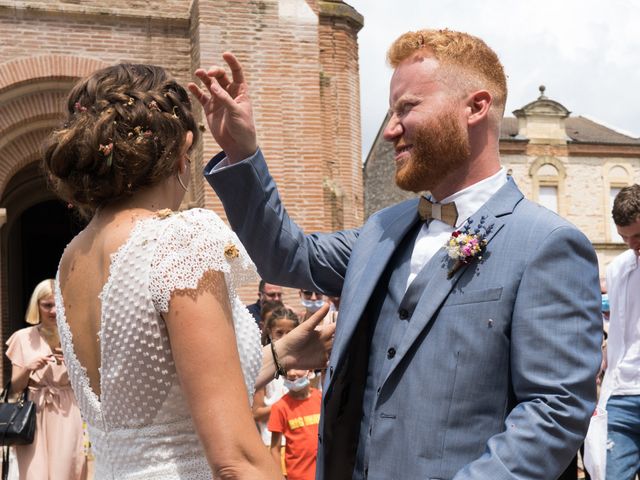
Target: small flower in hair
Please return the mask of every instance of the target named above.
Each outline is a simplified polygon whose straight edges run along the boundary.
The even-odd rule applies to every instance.
[[[171,209],[167,208],[159,210],[156,213],[156,217],[163,219],[168,217],[172,215],[173,213],[173,211]]]
[[[113,149],[113,143],[110,143],[106,145],[100,144],[99,149],[99,150],[102,154],[106,156],[111,154]]]
[[[155,100],[151,100],[153,101],[149,102],[148,107],[150,110],[159,111],[157,112],[161,111],[156,101]]]
[[[77,112],[86,112],[87,110],[87,108],[83,106],[80,102],[75,102],[74,107],[74,111]]]
[[[144,130],[142,129],[145,128],[141,126],[138,126],[134,127],[133,132],[129,132],[128,134],[128,138],[132,138],[135,134],[136,138],[136,142],[142,141],[142,140],[146,138],[150,138],[153,134],[151,130],[148,129]]]
[[[100,144],[99,149],[100,153],[106,158],[106,161],[107,167],[111,167],[112,163],[113,155],[113,144],[112,142],[106,145]]]
[[[237,258],[239,255],[239,251],[236,245],[232,243],[231,243],[224,247],[224,255],[229,259]]]
[[[128,102],[124,105],[129,106],[133,106],[135,101],[135,99],[133,97],[129,97],[129,98]]]

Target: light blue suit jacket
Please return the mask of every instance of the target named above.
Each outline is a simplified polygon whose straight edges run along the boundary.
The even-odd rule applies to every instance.
[[[482,259],[463,266],[448,279],[450,263],[443,247],[413,281],[402,303],[410,315],[410,323],[378,391],[372,418],[368,479],[451,479],[460,480],[555,479],[564,470],[583,440],[596,401],[595,377],[600,364],[601,327],[599,282],[596,256],[587,238],[559,216],[526,200],[511,179],[471,218],[478,223],[482,216],[491,228]],[[229,221],[258,267],[259,274],[270,283],[300,287],[342,297],[336,335],[324,391],[317,470],[317,479],[350,478],[351,472],[340,472],[338,464],[351,464],[341,456],[354,453],[351,447],[330,448],[342,440],[334,434],[347,423],[357,429],[360,418],[345,418],[348,382],[336,380],[348,365],[349,347],[374,289],[402,238],[417,222],[417,199],[403,202],[372,215],[362,228],[333,233],[305,235],[286,214],[260,152],[249,160],[211,173],[211,167],[222,158],[216,156],[205,170],[205,176],[223,202]]]

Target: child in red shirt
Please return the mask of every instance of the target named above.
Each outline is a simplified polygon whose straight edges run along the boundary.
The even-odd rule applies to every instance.
[[[280,465],[280,452],[282,435],[286,438],[285,455],[286,476],[288,480],[315,480],[318,433],[318,426],[321,408],[321,393],[309,385],[309,372],[304,370],[289,370],[286,376],[285,385],[290,391],[273,405],[268,423],[268,429],[272,432],[271,443],[271,452],[276,462]]]

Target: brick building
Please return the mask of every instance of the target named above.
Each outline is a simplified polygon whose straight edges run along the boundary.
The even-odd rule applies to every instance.
[[[582,116],[572,117],[566,107],[544,95],[545,89],[541,85],[539,98],[512,113],[516,117],[504,117],[501,131],[500,150],[502,164],[512,176],[526,197],[538,202],[567,219],[583,231],[591,241],[597,251],[602,277],[606,266],[613,258],[626,249],[616,231],[611,218],[612,201],[621,188],[638,182],[640,178],[640,139],[630,137]],[[380,209],[416,195],[400,190],[394,183],[393,146],[382,138],[382,131],[388,120],[386,117],[364,165],[365,217]]]
[[[363,221],[357,33],[364,23],[361,15],[340,0],[114,0],[107,2],[96,0],[0,0],[0,200],[0,312],[1,324],[0,339],[3,343],[13,331],[24,326],[23,317],[29,294],[39,280],[54,276],[63,247],[81,227],[67,209],[48,191],[39,167],[41,146],[49,131],[60,122],[65,96],[75,81],[97,69],[118,62],[152,63],[166,67],[183,84],[192,79],[192,71],[221,61],[222,52],[232,50],[244,63],[253,101],[260,142],[291,214],[308,232],[353,227]],[[184,207],[201,206],[223,213],[215,196],[200,174],[203,163],[219,150],[212,138],[206,134],[195,154],[193,178]],[[257,286],[251,285],[242,291],[247,301],[252,300]]]

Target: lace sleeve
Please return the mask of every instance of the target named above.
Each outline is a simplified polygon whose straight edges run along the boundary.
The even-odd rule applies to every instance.
[[[156,310],[167,313],[172,292],[181,289],[195,289],[205,272],[210,271],[224,272],[228,288],[233,291],[241,284],[256,280],[257,276],[255,268],[246,251],[235,234],[214,212],[203,209],[192,209],[171,216],[161,221],[165,224],[157,244],[150,275],[150,291]]]

